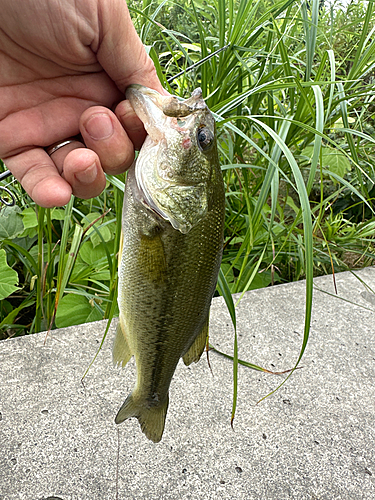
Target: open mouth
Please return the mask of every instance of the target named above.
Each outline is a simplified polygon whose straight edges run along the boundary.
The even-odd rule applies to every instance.
[[[202,199],[206,200],[200,184],[194,185],[182,183],[180,178],[175,184],[172,180],[159,179],[155,172],[150,172],[150,167],[155,161],[156,149],[165,138],[166,128],[170,126],[170,118],[185,117],[206,106],[202,98],[201,90],[197,89],[188,100],[180,101],[172,96],[163,96],[154,90],[138,85],[130,85],[126,91],[126,96],[138,116],[142,121],[149,136],[146,140],[136,164],[135,177],[141,200],[144,206],[161,218],[169,222],[173,228],[185,234],[205,215],[207,202],[201,206]]]

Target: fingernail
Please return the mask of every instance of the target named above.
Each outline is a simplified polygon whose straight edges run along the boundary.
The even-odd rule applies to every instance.
[[[93,163],[93,164],[83,171],[75,174],[76,179],[81,183],[84,184],[90,184],[94,182],[97,176],[97,167],[95,163]]]
[[[84,125],[85,129],[92,139],[97,140],[101,140],[109,138],[113,134],[114,130],[113,124],[111,118],[107,114],[103,113],[96,113],[90,117]]]

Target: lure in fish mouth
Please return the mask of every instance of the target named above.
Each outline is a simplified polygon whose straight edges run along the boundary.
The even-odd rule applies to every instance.
[[[169,401],[169,389],[174,372],[181,357],[186,365],[199,360],[207,341],[210,303],[215,290],[222,254],[225,202],[223,181],[217,153],[215,122],[203,99],[200,89],[195,90],[189,99],[182,102],[171,96],[163,96],[155,91],[139,85],[132,85],[127,89],[126,96],[143,123],[148,134],[136,161],[127,174],[122,221],[122,242],[120,248],[118,302],[120,314],[113,350],[114,364],[124,367],[133,355],[137,369],[137,383],[117,414],[115,422],[120,423],[131,417],[137,418],[145,435],[156,443],[162,438]]]
[[[163,96],[154,90],[138,85],[131,85],[126,92],[126,97],[132,105],[136,113],[143,122],[148,135],[137,159],[135,173],[138,188],[143,196],[143,203],[164,219],[169,221],[176,230],[186,233],[204,217],[208,209],[208,200],[207,183],[211,176],[210,149],[217,157],[215,135],[215,122],[202,97],[201,88],[196,89],[188,100],[182,101],[173,96]]]

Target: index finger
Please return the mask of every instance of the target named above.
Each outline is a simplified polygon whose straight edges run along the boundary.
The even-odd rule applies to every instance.
[[[110,5],[106,4],[106,8],[100,10],[102,38],[98,47],[97,56],[99,62],[106,72],[116,84],[123,93],[130,84],[135,83],[141,84],[154,89],[163,94],[166,92],[161,83],[157,75],[155,67],[152,60],[147,54],[144,46],[136,31],[131,19],[127,6],[125,2],[112,2]]]

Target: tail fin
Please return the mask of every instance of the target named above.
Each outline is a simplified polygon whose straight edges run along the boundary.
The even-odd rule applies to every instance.
[[[142,431],[146,436],[149,439],[156,443],[161,440],[163,433],[165,424],[165,420],[169,402],[169,397],[168,393],[164,403],[159,406],[151,406],[145,401],[137,401],[132,392],[127,398],[118,413],[115,419],[115,423],[118,424],[131,417],[136,417],[140,424]]]

